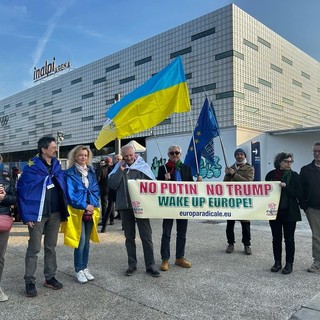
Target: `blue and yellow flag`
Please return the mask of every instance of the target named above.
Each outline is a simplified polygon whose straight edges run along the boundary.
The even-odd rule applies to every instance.
[[[99,150],[108,143],[116,138],[123,138],[148,129],[158,124],[171,114],[176,113],[185,112],[190,110],[190,101],[188,89],[183,68],[181,57],[178,57],[170,64],[139,87],[127,95],[122,99],[116,103],[106,112],[107,120],[103,126],[95,143],[96,148]]]

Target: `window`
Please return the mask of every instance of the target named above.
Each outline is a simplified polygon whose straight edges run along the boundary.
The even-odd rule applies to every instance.
[[[22,106],[24,104],[21,102],[19,103],[17,103],[16,106],[17,108]]]
[[[57,114],[62,112],[62,109],[61,108],[59,109],[52,110],[52,114]]]
[[[36,123],[36,128],[43,128],[44,127],[44,123],[38,123],[37,125]]]
[[[189,47],[184,49],[171,53],[170,55],[170,59],[172,59],[178,56],[183,55],[189,53],[193,52],[192,51],[192,47]]]
[[[35,100],[31,102],[29,102],[29,106],[35,105],[37,101]]]
[[[73,85],[77,83],[82,82],[82,78],[80,78],[82,77],[78,78],[74,80],[71,81],[71,85]]]
[[[122,84],[133,81],[135,80],[135,76],[132,76],[119,80],[119,84]]]
[[[187,80],[192,78],[192,73],[187,73],[189,74],[185,74],[186,81]]]
[[[4,109],[6,109],[10,107],[10,104],[8,104],[4,106]]]
[[[244,84],[244,89],[246,89],[254,92],[259,93],[259,88],[249,84],[245,83]]]
[[[215,33],[215,28],[211,28],[209,29],[204,31],[191,36],[191,41],[195,41],[196,40],[207,36]]]
[[[36,115],[32,115],[34,116],[30,116],[28,119],[29,121],[34,120],[36,119]]]
[[[283,61],[292,66],[293,64],[293,62],[289,59],[283,56],[282,57],[282,61]]]
[[[44,103],[44,107],[47,107],[53,105],[53,101],[48,102]]]
[[[18,128],[14,130],[16,131],[14,132],[22,132],[22,128]]]
[[[243,44],[244,44],[249,47],[257,51],[258,51],[258,46],[251,42],[245,39],[243,39]]]
[[[311,96],[308,94],[304,92],[302,92],[302,96],[307,99],[311,100]]]
[[[24,112],[23,114],[22,112],[22,117],[25,117],[29,115],[29,112]]]
[[[144,64],[148,62],[152,61],[152,56],[148,56],[150,57],[147,57],[137,61],[135,61],[134,65],[137,66]]]
[[[86,116],[88,117],[83,117],[81,120],[82,122],[87,121],[93,120],[94,118],[94,116]]]
[[[258,36],[258,39],[257,39],[259,43],[260,43],[269,48],[271,48],[271,44],[269,42]]]
[[[283,102],[290,105],[294,105],[294,104],[293,100],[283,97],[282,100]]]
[[[245,105],[244,108],[244,110],[251,113],[255,113],[259,111],[259,109],[258,108]]]
[[[81,96],[81,98],[82,100],[93,97],[94,95],[94,93],[92,92]]]
[[[62,126],[62,122],[58,122],[56,123],[52,123],[52,128],[58,127]]]
[[[36,135],[36,130],[32,131],[30,131],[29,130],[28,135]]]
[[[106,77],[104,77],[94,80],[93,81],[93,85],[104,82],[106,81]]]
[[[62,92],[62,88],[58,89],[52,91],[52,95],[54,95]]]
[[[79,107],[71,109],[71,113],[74,113],[82,111],[82,107]]]
[[[274,109],[281,111],[283,111],[283,107],[280,105],[273,103],[271,103],[271,107]]]
[[[24,141],[23,140],[22,145],[29,145],[29,141]]]
[[[293,79],[292,78],[292,83],[297,86],[302,87],[302,83],[297,81]]]
[[[93,131],[100,131],[102,128],[102,126],[94,126],[93,129]]]
[[[283,72],[283,70],[279,67],[273,64],[271,64],[271,69],[278,72],[282,74]]]
[[[263,85],[271,88],[272,86],[271,82],[268,81],[260,78],[258,78],[258,82]]]
[[[231,50],[229,51],[228,51],[215,55],[215,61],[220,60],[225,58],[234,56],[239,58],[243,60],[244,60],[244,55],[239,52],[235,50]]]
[[[233,97],[244,98],[244,94],[236,91],[228,91],[226,92],[221,93],[217,94],[216,95],[216,100],[228,98]]]
[[[116,64],[112,66],[108,67],[105,69],[106,73],[117,69],[120,68],[120,64],[118,64],[120,63]]]
[[[302,71],[301,70],[301,75],[306,78],[310,80],[310,75]]]
[[[216,89],[216,83],[212,83],[214,84],[210,84],[194,88],[192,88],[192,94],[196,93],[205,92],[211,90]]]

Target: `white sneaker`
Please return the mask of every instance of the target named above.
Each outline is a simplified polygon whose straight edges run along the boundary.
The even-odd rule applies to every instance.
[[[90,281],[94,280],[94,276],[90,273],[90,270],[86,268],[86,269],[83,270],[83,272],[87,280]]]
[[[84,283],[88,282],[88,281],[83,270],[80,270],[80,271],[76,273],[76,277],[78,282],[80,283]]]
[[[8,300],[8,296],[3,292],[1,288],[0,289],[0,302],[4,302]]]

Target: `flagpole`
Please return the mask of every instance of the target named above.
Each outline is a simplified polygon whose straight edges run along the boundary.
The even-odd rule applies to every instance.
[[[221,136],[219,133],[219,138],[221,146],[224,159],[225,163],[225,166],[228,167],[226,155],[224,145],[221,138]]]
[[[161,158],[163,159],[163,158],[159,145],[153,130],[149,130],[151,131],[151,136],[154,137],[155,140],[158,148],[159,153]],[[165,163],[164,166],[166,173],[168,173]]]
[[[192,138],[194,150],[195,156],[195,160],[197,172],[197,176],[199,176],[199,166],[197,157],[196,146],[194,136],[194,128],[192,131]],[[191,112],[190,110],[189,115],[190,125],[192,129],[193,126],[191,118]]]

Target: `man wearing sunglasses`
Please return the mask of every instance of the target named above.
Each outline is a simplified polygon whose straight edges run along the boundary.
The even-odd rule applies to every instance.
[[[178,145],[173,145],[168,148],[168,155],[169,159],[167,163],[159,168],[157,180],[174,181],[194,181],[190,167],[182,163],[180,159],[182,150]],[[191,263],[184,258],[188,220],[184,219],[177,219],[176,222],[177,229],[176,246],[176,256],[175,265],[185,268],[191,268]],[[173,219],[164,219],[162,227],[163,230],[161,242],[161,255],[162,263],[160,268],[163,272],[169,270],[170,246],[171,233],[173,225]],[[197,181],[202,181],[202,177],[198,176]]]
[[[314,159],[311,163],[301,168],[300,176],[303,192],[304,192],[305,200],[304,202],[300,203],[301,208],[305,211],[312,233],[312,253],[314,261],[312,265],[306,270],[309,272],[320,272],[320,141],[316,141],[313,146],[313,155]]]
[[[233,181],[240,182],[253,181],[254,177],[254,167],[247,163],[245,151],[241,148],[239,148],[234,151],[235,163],[230,167],[226,167],[224,181]],[[244,251],[246,255],[251,255],[252,253],[250,245],[251,238],[250,229],[250,221],[245,221],[241,220],[240,222],[242,227],[242,241],[244,245]],[[235,220],[227,220],[227,225],[226,232],[228,244],[226,251],[226,253],[232,253],[234,250],[235,237],[234,232]]]

